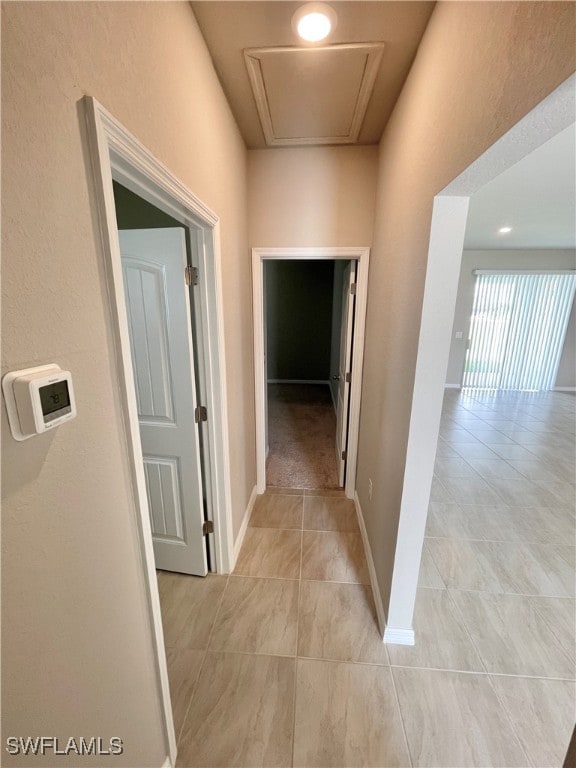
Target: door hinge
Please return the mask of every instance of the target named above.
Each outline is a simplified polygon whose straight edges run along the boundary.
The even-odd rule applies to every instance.
[[[351,295],[356,295],[357,291],[357,284],[355,283],[353,283],[350,288],[350,291]]]
[[[214,525],[213,521],[209,520],[203,522],[202,529],[202,533],[203,535],[207,535],[214,532]]]
[[[186,285],[191,286],[199,285],[198,284],[199,279],[198,268],[194,267],[190,265],[186,265],[185,270],[185,281]]]
[[[207,421],[207,408],[203,406],[196,407],[194,412],[195,418],[195,423],[199,423],[202,422]]]
[[[350,383],[351,381],[351,373],[349,372],[345,374],[345,381],[346,383]]]
[[[347,460],[347,451],[342,451],[341,457],[343,461]]]

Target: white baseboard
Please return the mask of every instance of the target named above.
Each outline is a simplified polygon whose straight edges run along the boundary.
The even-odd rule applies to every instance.
[[[389,644],[395,644],[412,646],[415,645],[414,629],[398,629],[391,627],[386,627],[384,634],[384,643]]]
[[[576,392],[576,387],[571,387],[555,386],[553,391],[564,392]]]
[[[371,585],[381,635],[385,638],[386,617],[377,580],[376,572],[362,512],[358,495],[356,491],[354,497],[354,501],[360,530],[368,566]]]
[[[330,382],[327,380],[314,380],[292,379],[268,379],[267,382],[269,384],[302,384],[321,385],[325,385],[330,386]]]
[[[462,388],[461,384],[446,383],[444,386],[445,389],[460,389]]]
[[[254,487],[250,496],[242,523],[234,544],[233,553],[233,562],[231,566],[231,572],[234,570],[246,533],[251,514],[258,494],[256,485]]]

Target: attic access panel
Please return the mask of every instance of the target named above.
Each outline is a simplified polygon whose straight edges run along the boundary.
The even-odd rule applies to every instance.
[[[245,49],[244,56],[266,142],[270,146],[337,144],[351,144],[357,141],[382,57],[384,43],[359,43],[310,48],[288,47]]]

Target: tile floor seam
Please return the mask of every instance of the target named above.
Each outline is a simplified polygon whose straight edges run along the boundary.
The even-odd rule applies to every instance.
[[[296,714],[297,698],[298,676],[298,660],[300,613],[302,585],[302,574],[303,544],[304,532],[302,527],[300,546],[300,563],[298,583],[298,593],[296,619],[296,643],[295,652],[294,675],[294,682],[292,706],[293,707],[292,738],[291,764],[294,768],[296,732]],[[302,497],[302,525],[304,520],[304,512],[305,502],[304,497]]]
[[[525,593],[501,591],[479,590],[469,589],[457,586],[446,586],[445,588],[449,590],[456,591],[479,594],[483,594],[499,596],[502,595],[514,597],[552,599],[572,601],[576,599],[574,596],[566,595],[547,594],[537,593]],[[433,589],[433,587],[418,587],[423,588]]]
[[[370,586],[370,584],[365,584],[361,582],[355,581],[345,581],[330,579],[322,579],[304,578],[301,580],[305,582],[324,583],[336,584],[351,585],[355,585]]]
[[[392,681],[392,685],[394,693],[397,709],[398,710],[404,738],[404,741],[410,763],[410,768],[414,768],[414,760],[408,739],[406,727],[402,710],[392,667],[389,667],[389,674]]]
[[[255,579],[264,581],[269,580],[288,581],[295,582],[300,579],[281,576],[283,577],[273,576],[254,576],[233,572],[229,574],[235,578],[248,579]]]
[[[279,658],[295,660],[297,658],[296,654],[291,655],[289,654],[276,653],[260,651],[247,651],[211,648],[206,650],[213,654],[221,654],[241,656],[254,656],[270,658]]]
[[[488,675],[488,682],[493,691],[500,706],[504,713],[512,732],[521,751],[526,758],[529,765],[538,767],[532,760],[524,746],[518,734],[508,708],[498,691],[489,673]]]
[[[290,532],[293,531],[300,531],[303,529],[299,527],[273,527],[257,525],[249,525],[248,528],[259,530],[282,531],[286,531]]]
[[[180,742],[180,738],[181,738],[191,705],[200,677],[202,670],[204,666],[208,650],[206,649],[203,656],[202,661],[199,667],[196,677],[189,699],[178,733],[176,735],[176,751],[178,754],[178,749]]]
[[[429,556],[436,570],[439,575],[440,579],[444,585],[444,589],[448,589],[448,587],[444,578],[441,573],[436,561],[430,548],[426,547]],[[423,559],[423,555],[422,553],[422,557]],[[425,545],[426,541],[424,544]],[[423,547],[424,550],[424,546]]]
[[[351,660],[346,658],[332,658],[324,656],[310,656],[298,654],[296,658],[302,660],[311,661],[328,662],[342,664],[350,664],[362,666],[371,666],[380,668],[392,666],[388,663],[381,663],[370,661]]]
[[[565,650],[562,642],[559,638],[558,631],[550,621],[548,617],[541,612],[536,601],[534,605],[534,610],[545,624],[550,632],[552,634],[561,653],[571,664],[576,676],[576,659],[570,657],[568,653]],[[551,598],[555,600],[559,598]],[[566,598],[570,600],[574,598]],[[574,650],[576,650],[575,646]]]
[[[447,667],[429,667],[418,665],[397,664],[391,663],[389,667],[401,669],[438,672],[447,672],[465,675],[505,677],[503,678],[522,679],[547,680],[570,683],[576,683],[576,678],[537,675],[533,675],[522,673],[509,673],[485,671],[456,669]],[[360,662],[350,662],[354,664]],[[380,666],[378,665],[372,664],[372,666]]]
[[[226,576],[226,583],[219,598],[219,602],[206,644],[206,648],[204,652],[204,656],[200,665],[185,713],[182,719],[182,722],[176,742],[177,748],[186,723],[202,672],[204,668],[208,654],[210,650],[210,643],[216,622],[221,608],[225,593],[229,583],[231,574],[229,572]]]
[[[493,677],[520,678],[520,679],[547,680],[559,682],[576,683],[576,676],[572,678],[567,677],[549,676],[538,675],[520,674],[496,672],[489,672],[488,674]]]
[[[447,596],[450,603],[451,603],[456,614],[460,618],[460,623],[468,637],[469,640],[476,654],[476,655],[485,671],[487,675],[488,671],[486,664],[482,655],[474,640],[473,636],[469,628],[465,617],[453,595],[454,590],[447,589]]]

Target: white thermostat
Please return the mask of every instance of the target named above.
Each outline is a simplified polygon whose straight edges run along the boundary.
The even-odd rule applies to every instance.
[[[21,441],[51,429],[76,416],[76,410],[71,373],[60,369],[58,365],[52,364],[8,373],[3,378],[2,385],[11,431],[16,440]]]

